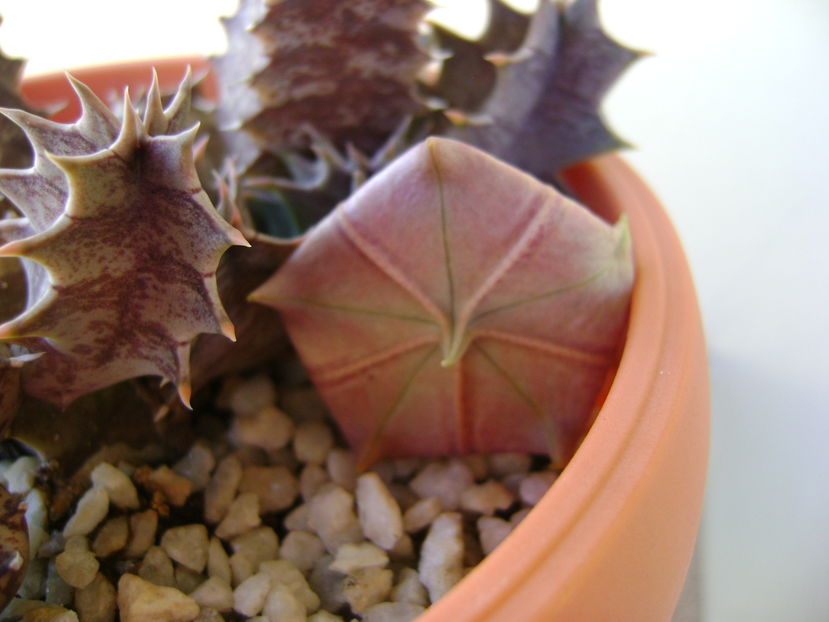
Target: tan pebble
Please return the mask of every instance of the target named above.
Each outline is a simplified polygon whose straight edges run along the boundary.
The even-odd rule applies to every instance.
[[[229,584],[232,584],[232,575],[229,557],[220,540],[215,537],[211,537],[209,544],[208,551],[207,568],[208,576],[221,579]]]
[[[284,411],[297,421],[322,420],[329,416],[327,408],[316,390],[312,388],[296,388],[283,391],[280,396],[280,405]]]
[[[460,505],[463,510],[474,513],[486,515],[492,515],[498,510],[504,510],[510,507],[514,501],[514,496],[504,485],[495,480],[489,480],[480,484],[475,484],[465,489],[460,495]]]
[[[391,591],[393,579],[393,572],[389,569],[377,567],[369,567],[356,570],[353,574],[348,575],[343,582],[343,594],[346,601],[355,613],[362,614],[370,607],[386,600]]]
[[[276,387],[271,379],[263,375],[259,375],[246,379],[239,383],[231,390],[227,400],[227,404],[237,416],[244,416],[251,415],[259,410],[275,403],[277,399]]]
[[[128,573],[121,576],[118,583],[117,602],[121,622],[191,622],[199,615],[199,606],[196,601],[175,588],[154,585],[134,575]]]
[[[78,616],[76,612],[58,606],[50,605],[45,605],[41,606],[36,606],[26,611],[21,618],[22,622],[78,622]]]
[[[278,556],[279,548],[279,542],[278,537],[274,529],[269,526],[261,526],[251,530],[244,534],[236,537],[229,542],[234,552],[244,555],[251,560],[254,567],[258,567],[261,562],[273,559]]]
[[[226,612],[232,610],[234,602],[233,597],[233,591],[229,583],[217,577],[210,577],[198,586],[190,595],[202,608],[208,607],[220,612]]]
[[[303,463],[316,464],[324,464],[328,453],[333,446],[334,442],[333,434],[329,426],[321,421],[307,421],[299,424],[296,428],[293,440],[293,449],[298,460]]]
[[[62,579],[69,585],[75,588],[84,588],[92,582],[98,572],[100,564],[93,553],[87,549],[86,537],[80,536],[74,536],[67,541],[67,549],[55,558],[55,566]]]
[[[496,517],[484,516],[478,519],[477,524],[479,539],[483,553],[488,555],[511,533],[513,526],[510,522]]]
[[[90,584],[84,588],[76,591],[74,598],[74,606],[82,622],[113,622],[116,614],[116,590],[114,586],[104,575],[99,572]]]
[[[263,611],[264,616],[271,622],[306,622],[307,618],[307,613],[306,608],[289,588],[282,584],[274,584],[267,596]]]
[[[267,451],[274,451],[285,447],[290,441],[294,432],[294,424],[290,417],[274,405],[270,404],[249,415],[235,417],[233,421],[230,434],[235,443],[251,445]]]
[[[552,471],[540,471],[528,475],[520,484],[519,492],[522,502],[532,507],[537,504],[557,478],[557,474]]]
[[[438,600],[462,578],[464,553],[462,523],[460,514],[453,512],[440,514],[433,522],[421,547],[421,555],[418,567],[420,580],[427,589],[432,603]]]
[[[489,474],[489,464],[487,455],[483,454],[469,454],[458,457],[459,459],[465,463],[471,472],[475,481],[480,481],[486,479]]]
[[[126,510],[137,509],[139,505],[138,495],[135,486],[129,476],[120,469],[108,463],[104,462],[97,465],[92,471],[90,475],[93,486],[99,486],[107,491],[110,502],[120,509]]]
[[[219,463],[211,479],[206,487],[204,495],[204,509],[205,519],[208,523],[215,524],[222,520],[235,497],[243,472],[243,468],[241,462],[237,456],[232,454],[223,458]]]
[[[425,497],[408,508],[403,516],[403,522],[406,533],[415,533],[429,526],[436,517],[444,510],[439,497]]]
[[[93,531],[107,515],[109,508],[109,498],[105,489],[101,487],[93,487],[86,491],[77,503],[75,512],[67,522],[62,532],[64,537],[68,539],[77,535],[85,536]]]
[[[296,499],[299,489],[299,484],[295,475],[287,468],[283,466],[249,466],[244,469],[238,488],[240,493],[251,492],[258,496],[260,503],[260,510],[262,514],[278,512],[286,509],[292,505]]]
[[[362,615],[362,622],[413,622],[415,618],[425,611],[425,607],[417,604],[405,602],[382,602],[368,608]]]
[[[305,502],[298,505],[285,516],[283,523],[285,528],[290,531],[312,531],[308,521],[309,517],[309,506]]]
[[[389,491],[402,511],[406,510],[421,499],[408,485],[408,484],[396,482],[392,482],[391,484],[387,484]]]
[[[428,606],[429,602],[427,590],[420,581],[418,572],[414,568],[404,567],[398,572],[398,579],[391,592],[391,600],[398,602],[405,602],[420,605],[424,607]]]
[[[307,618],[307,622],[344,622],[342,617],[329,612],[325,610],[319,610]]]
[[[232,585],[237,586],[255,573],[257,569],[252,560],[242,553],[233,553],[229,559],[229,564],[231,569]]]
[[[509,490],[517,499],[520,495],[520,487],[527,475],[527,473],[512,473],[501,476],[500,481],[508,491]]]
[[[66,583],[57,571],[54,557],[48,561],[45,588],[45,599],[47,603],[65,606],[71,604],[74,590],[70,585]]]
[[[122,549],[126,546],[129,539],[129,522],[127,516],[117,516],[106,521],[100,529],[93,540],[92,549],[96,556],[100,558],[105,558]]]
[[[259,614],[263,608],[272,582],[270,577],[267,573],[261,572],[247,578],[238,585],[233,592],[233,608],[236,612],[246,616],[253,616]]]
[[[147,478],[147,482],[150,487],[161,492],[172,506],[181,507],[186,503],[187,499],[193,490],[193,483],[188,479],[176,473],[166,465],[162,465],[151,472]]]
[[[322,540],[328,551],[335,552],[342,544],[350,542],[358,542],[363,539],[362,530],[354,510],[354,496],[344,489],[333,484],[327,484],[308,501],[308,525]]]
[[[302,571],[305,572],[309,571],[314,565],[325,553],[325,547],[320,538],[316,534],[306,531],[297,530],[288,532],[283,541],[280,550],[280,556],[290,561]]]
[[[204,489],[209,481],[212,472],[216,463],[215,457],[211,449],[204,442],[197,442],[192,445],[188,451],[173,467],[173,471],[180,476],[184,477],[192,483],[192,491],[196,492]]]
[[[413,539],[408,533],[404,533],[398,540],[392,548],[388,551],[390,559],[396,561],[403,561],[415,559],[415,549]]]
[[[254,493],[242,493],[231,503],[225,516],[215,530],[215,536],[224,539],[230,539],[247,532],[261,524],[258,495]]]
[[[132,514],[129,518],[129,527],[130,537],[125,550],[124,555],[129,558],[133,558],[142,557],[152,545],[155,539],[158,523],[158,515],[155,510],[149,509],[144,511]]]
[[[474,481],[472,473],[465,463],[457,459],[453,459],[446,462],[430,462],[411,480],[410,487],[421,497],[435,496],[440,498],[443,507],[448,510],[455,510],[459,505],[461,492],[472,485]]]
[[[385,550],[369,542],[364,542],[360,543],[346,543],[339,547],[331,564],[331,569],[346,574],[350,574],[359,569],[373,566],[384,567],[389,563],[389,557]]]
[[[202,606],[198,615],[194,622],[225,622],[225,620],[221,613],[216,608]]]
[[[353,492],[356,485],[356,467],[353,453],[349,450],[341,448],[333,448],[328,454],[326,461],[326,469],[331,481],[345,489]]]
[[[175,587],[186,594],[190,594],[202,584],[205,579],[205,576],[181,565],[175,563],[174,567]]]
[[[375,544],[385,550],[391,549],[404,533],[402,513],[399,506],[385,484],[376,473],[368,472],[363,474],[358,478],[355,495],[359,521],[365,536]]]
[[[260,566],[260,571],[269,575],[272,581],[272,585],[279,584],[286,586],[309,612],[317,610],[320,605],[320,597],[310,586],[302,572],[288,560],[280,559],[264,562]]]
[[[144,580],[159,586],[174,587],[176,584],[173,563],[169,556],[163,548],[158,546],[151,546],[147,551],[138,568],[138,576]]]
[[[328,473],[320,464],[306,464],[303,468],[300,474],[299,481],[299,486],[300,494],[306,502],[326,483],[330,480]]]
[[[487,460],[489,464],[489,471],[495,478],[517,473],[527,473],[531,465],[531,458],[529,454],[517,452],[504,452],[487,455]]]
[[[167,529],[161,537],[161,546],[172,560],[198,573],[203,571],[207,562],[209,540],[206,526],[202,524],[190,524]]]

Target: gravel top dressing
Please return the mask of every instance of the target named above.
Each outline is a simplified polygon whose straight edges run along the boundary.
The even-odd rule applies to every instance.
[[[504,539],[557,478],[547,460],[516,453],[433,459],[420,458],[385,460],[358,474],[352,454],[340,441],[313,389],[277,386],[266,376],[228,379],[216,402],[229,416],[196,415],[192,421],[202,431],[186,453],[172,464],[142,464],[94,459],[83,468],[82,483],[65,519],[48,527],[45,497],[37,487],[39,462],[28,455],[3,464],[2,481],[11,492],[26,496],[32,558],[24,585],[1,619],[52,622],[144,622],[178,622],[251,619],[274,622],[409,621],[437,600]]]

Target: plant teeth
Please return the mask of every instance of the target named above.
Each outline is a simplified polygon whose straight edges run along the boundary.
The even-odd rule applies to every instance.
[[[162,109],[157,80],[151,87],[142,119],[125,92],[122,122],[114,126],[114,117],[88,88],[74,81],[84,114],[76,124],[62,125],[20,113],[13,115],[28,132],[39,158],[29,171],[4,171],[4,180],[37,189],[45,184],[55,189],[52,208],[61,197],[60,211],[45,228],[40,217],[32,235],[8,242],[1,250],[38,263],[49,273],[49,291],[18,317],[2,326],[4,338],[44,354],[27,372],[24,381],[27,393],[65,405],[80,395],[130,377],[151,374],[168,378],[180,384],[182,398],[190,399],[188,360],[191,342],[202,332],[235,336],[219,299],[215,276],[221,256],[231,245],[249,245],[242,234],[219,216],[200,184],[192,156],[197,127],[180,128],[189,111],[189,71],[170,105]],[[29,204],[18,207],[27,215]]]

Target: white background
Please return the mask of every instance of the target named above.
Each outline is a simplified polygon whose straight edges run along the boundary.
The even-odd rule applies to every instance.
[[[609,98],[605,110],[613,128],[639,147],[626,155],[661,197],[683,238],[697,283],[708,338],[713,399],[713,444],[702,542],[705,622],[829,622],[829,615],[829,255],[829,1],[820,0],[602,0],[604,21],[621,41],[656,53],[633,68]],[[233,12],[236,0],[92,1],[0,0],[3,21],[0,43],[8,53],[28,57],[30,73],[116,59],[223,50],[224,36],[216,17]],[[447,0],[446,4],[459,5],[460,22],[473,31],[478,20],[469,7],[480,1]]]

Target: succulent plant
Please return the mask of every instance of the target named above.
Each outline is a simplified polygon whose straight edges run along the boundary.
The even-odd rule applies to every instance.
[[[561,331],[573,338],[562,347],[593,370],[561,390],[569,407],[553,413],[550,394],[540,398],[515,385],[513,395],[537,412],[543,435],[531,426],[500,444],[487,441],[505,426],[486,413],[477,431],[452,432],[427,448],[369,441],[358,428],[378,415],[369,408],[355,419],[329,400],[347,435],[364,448],[366,462],[382,454],[490,450],[500,447],[552,452],[564,460],[579,440],[622,333],[631,269],[624,228],[604,223],[550,188],[560,167],[624,144],[603,126],[598,108],[605,90],[637,54],[611,41],[598,26],[595,0],[543,1],[533,17],[491,0],[491,24],[480,40],[466,40],[427,21],[425,0],[241,0],[238,12],[227,20],[228,53],[212,59],[219,96],[194,125],[189,74],[173,94],[162,94],[154,81],[139,112],[128,95],[112,109],[81,83],[70,78],[84,112],[74,124],[57,123],[20,109],[18,61],[0,61],[3,115],[22,130],[30,147],[22,147],[0,135],[5,168],[0,171],[0,190],[11,206],[0,228],[0,382],[4,388],[1,417],[12,418],[19,402],[37,398],[68,407],[80,396],[135,377],[158,376],[175,385],[182,403],[214,377],[268,363],[277,366],[289,347],[279,318],[271,308],[248,300],[276,298],[290,280],[317,288],[334,281],[374,302],[423,271],[443,279],[442,285],[418,283],[401,309],[391,312],[430,321],[429,361],[451,365],[469,356],[507,380],[536,368],[529,361],[500,363],[493,353],[502,343],[483,344],[481,334],[505,332],[501,325],[471,328],[485,314],[561,290]],[[412,264],[394,286],[347,268],[359,259],[340,257],[343,230],[375,240],[365,248],[397,249]],[[335,336],[334,329],[357,330],[306,310],[288,312],[286,324],[345,343],[358,334]],[[425,377],[417,394],[433,392],[434,417],[455,416],[451,394]],[[316,361],[306,335],[295,343],[318,381],[329,363]],[[381,324],[366,330],[379,340],[407,344],[407,334]],[[546,244],[556,249],[541,269],[527,249]],[[457,298],[437,304],[432,289],[457,285]],[[513,345],[534,339],[535,327],[524,326],[508,339]],[[435,236],[436,204],[443,206],[443,238]],[[410,308],[417,291],[426,291],[419,312]],[[545,220],[580,224],[558,230]],[[392,269],[374,256],[375,272]],[[316,277],[295,276],[293,264]],[[389,308],[396,309],[398,293],[389,293]],[[448,253],[467,259],[455,267]],[[28,285],[23,299],[20,264]],[[445,267],[457,271],[446,283]],[[473,370],[467,381],[480,382]]]

